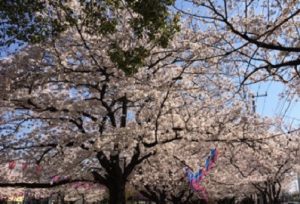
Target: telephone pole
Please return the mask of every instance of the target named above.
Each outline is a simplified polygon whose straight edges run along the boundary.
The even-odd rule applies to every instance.
[[[256,95],[252,94],[250,94],[251,99],[252,103],[252,112],[255,113],[256,113],[256,103],[255,99],[261,97],[267,97],[267,92],[263,93],[265,94],[260,94],[256,93]]]

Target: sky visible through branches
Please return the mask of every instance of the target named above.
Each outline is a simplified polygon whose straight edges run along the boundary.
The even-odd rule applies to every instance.
[[[282,84],[283,83],[272,81],[267,82],[262,82],[255,84],[249,86],[253,93],[254,97],[255,110],[259,115],[269,117],[274,117],[283,118],[285,122],[291,127],[289,129],[298,128],[300,123],[300,103],[299,98],[296,94],[292,93],[292,90]],[[197,8],[193,7],[192,3],[188,3],[188,1],[177,0],[176,7],[180,9],[188,11],[195,12]],[[284,96],[283,93],[287,93]],[[204,10],[200,12],[205,12]],[[258,9],[261,7],[257,7]]]

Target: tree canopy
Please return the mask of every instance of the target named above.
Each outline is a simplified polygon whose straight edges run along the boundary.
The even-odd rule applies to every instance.
[[[142,196],[156,203],[191,203],[200,198],[190,189],[182,170],[186,166],[194,170],[201,166],[210,148],[217,147],[221,153],[216,167],[207,177],[207,183],[202,183],[208,191],[209,199],[225,203],[233,199],[249,200],[251,194],[260,194],[264,202],[277,204],[293,173],[298,171],[299,127],[289,127],[283,119],[264,117],[254,112],[249,84],[270,80],[281,81],[297,94],[299,55],[298,45],[299,3],[295,1],[251,0],[247,1],[223,0],[200,0],[176,2],[172,0],[135,0],[45,1],[39,0],[31,1],[5,0],[0,2],[1,29],[0,42],[3,47],[23,43],[23,48],[0,61],[0,156],[0,163],[3,167],[0,173],[0,187],[8,187],[2,197],[10,193],[12,188],[27,188],[38,194],[57,193],[70,201],[84,196],[89,200],[108,198],[111,204],[124,204],[128,198]]]

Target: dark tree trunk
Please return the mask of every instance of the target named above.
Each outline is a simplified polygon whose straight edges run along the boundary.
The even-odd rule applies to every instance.
[[[273,200],[273,203],[276,204],[280,204],[281,202],[279,197],[275,196]]]
[[[241,204],[254,204],[255,202],[252,198],[248,197],[246,198],[244,198],[241,202]]]
[[[115,185],[110,186],[109,191],[109,204],[126,204],[125,189],[125,182],[120,181],[120,182],[113,184]]]
[[[85,195],[83,193],[81,196],[82,200],[82,204],[85,204]]]
[[[221,200],[217,200],[219,201],[216,203],[221,204],[234,204],[235,202],[235,198],[234,197],[232,198],[225,198]]]
[[[267,198],[266,194],[262,194],[262,196],[263,204],[268,204]]]
[[[170,195],[171,193],[169,201],[173,204],[187,204],[191,202],[191,198],[193,197],[193,192],[189,190],[183,189],[185,190],[183,190],[179,192],[174,194],[171,192],[170,191]]]
[[[179,198],[173,198],[171,202],[173,203],[171,204],[183,204],[182,200]]]
[[[143,194],[143,196],[156,204],[166,204],[167,202],[167,195],[165,190],[163,189],[159,189],[154,186],[145,185],[144,188],[144,190],[141,190],[139,191],[142,196]]]
[[[103,151],[99,151],[96,156],[100,164],[103,168],[105,170],[105,174],[99,172],[99,174],[95,168],[91,173],[96,181],[97,181],[102,185],[106,186],[109,192],[109,204],[126,204],[125,191],[126,183],[130,175],[135,168],[137,166],[141,163],[146,159],[155,154],[155,153],[151,152],[145,155],[141,155],[139,144],[136,145],[134,153],[129,163],[127,165],[125,158],[120,159],[120,153],[118,149],[118,145],[116,143],[114,147],[115,151],[108,158]]]
[[[159,202],[156,203],[158,204],[166,204],[166,197],[165,196],[161,196]]]
[[[59,204],[64,204],[65,202],[64,201],[64,197],[63,193],[59,192],[57,197],[58,201]]]

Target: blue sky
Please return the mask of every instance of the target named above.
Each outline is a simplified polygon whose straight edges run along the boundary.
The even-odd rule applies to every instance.
[[[267,97],[256,97],[255,100],[257,106],[256,110],[259,114],[263,116],[274,117],[284,117],[285,122],[294,126],[300,125],[300,106],[299,97],[294,95],[289,95],[290,89],[279,82],[273,82],[262,82],[251,86],[251,90],[255,93],[253,94],[263,95],[267,92]],[[281,96],[283,92],[285,95]]]

